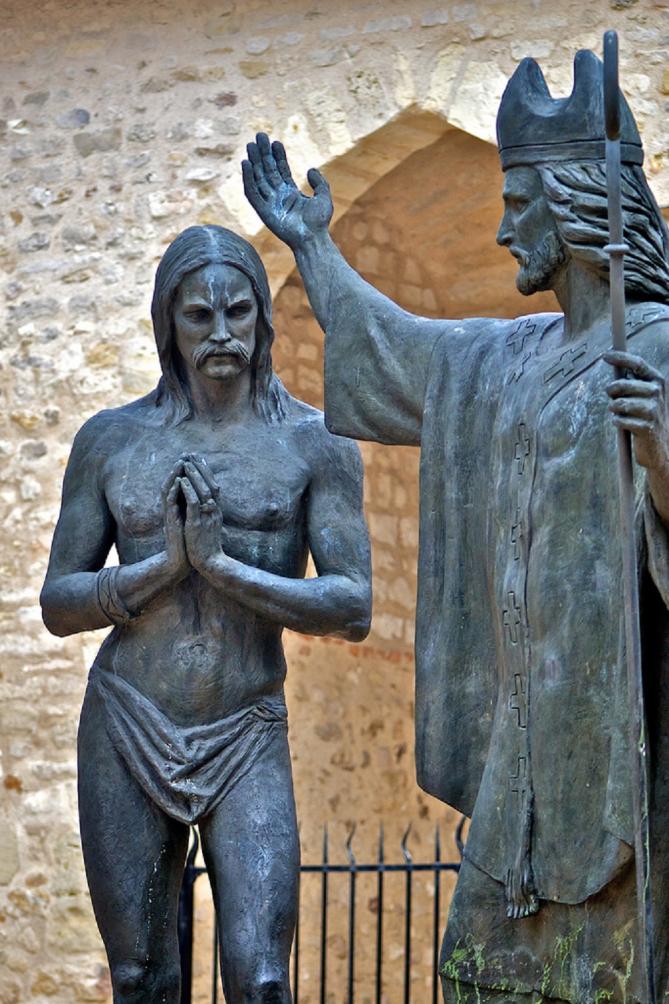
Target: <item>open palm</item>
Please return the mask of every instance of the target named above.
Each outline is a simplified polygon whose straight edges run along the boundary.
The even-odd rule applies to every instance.
[[[295,249],[312,235],[327,229],[333,213],[333,206],[328,183],[316,169],[311,168],[306,177],[314,192],[313,196],[308,196],[299,191],[293,179],[283,145],[277,141],[270,143],[269,137],[262,132],[256,135],[256,142],[247,144],[248,160],[242,161],[242,167],[245,193],[263,222],[276,236]]]

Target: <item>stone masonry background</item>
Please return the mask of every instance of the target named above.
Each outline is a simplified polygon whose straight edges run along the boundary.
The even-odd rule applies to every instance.
[[[77,718],[87,674],[103,633],[53,639],[41,625],[38,598],[58,507],[61,478],[75,431],[89,415],[146,393],[158,379],[149,310],[155,267],[166,245],[181,229],[196,222],[218,222],[247,234],[264,257],[276,299],[276,370],[292,392],[317,405],[322,401],[322,340],[287,252],[262,229],[243,197],[239,167],[246,141],[261,128],[284,141],[299,179],[310,165],[325,169],[337,204],[336,237],[352,264],[406,308],[425,315],[516,314],[555,306],[547,296],[528,304],[514,292],[514,265],[494,243],[501,181],[493,144],[496,107],[506,80],[523,55],[537,56],[555,93],[569,93],[573,53],[582,46],[601,50],[602,31],[613,26],[621,35],[621,77],[643,134],[649,178],[662,207],[669,205],[669,0],[569,0],[325,2],[321,0],[203,0],[197,6],[174,0],[111,0],[103,5],[79,0],[3,0],[0,22],[0,311],[0,619],[0,1004],[111,1000],[106,962],[87,896],[77,831],[75,760]],[[449,856],[454,814],[418,790],[414,779],[412,708],[418,452],[362,443],[366,469],[366,503],[374,553],[375,610],[372,634],[362,646],[287,634],[292,751],[305,861],[317,859],[324,822],[341,854],[349,827],[355,822],[358,858],[371,856],[383,820],[389,849],[412,820],[415,858],[429,860],[435,824],[440,823]],[[334,929],[331,950],[346,953],[342,933]],[[429,962],[430,945],[417,945],[417,959]],[[427,999],[419,981],[413,999]],[[335,985],[330,1000],[344,999]]]

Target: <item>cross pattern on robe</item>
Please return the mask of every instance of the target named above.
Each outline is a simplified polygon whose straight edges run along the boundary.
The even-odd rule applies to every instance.
[[[521,608],[516,602],[515,592],[509,590],[508,597],[508,607],[503,610],[503,624],[507,631],[512,644],[517,645],[519,638],[519,629],[521,622]]]
[[[516,769],[516,773],[510,775],[509,780],[510,791],[515,794],[519,795],[521,799],[525,796],[527,788],[527,756],[518,756]]]
[[[526,458],[530,455],[530,440],[526,433],[526,424],[521,421],[518,425],[518,437],[514,447],[514,459],[517,465],[519,475],[524,474]]]
[[[576,361],[586,353],[587,347],[587,343],[585,342],[580,345],[569,349],[562,353],[559,361],[546,371],[544,375],[544,383],[548,382],[558,375],[567,376],[574,370]]]
[[[522,729],[527,729],[527,706],[526,693],[524,681],[520,674],[514,674],[514,690],[509,699],[509,707],[511,711],[516,711],[518,720],[518,727]]]
[[[639,325],[644,325],[655,319],[655,318],[663,315],[656,309],[651,309],[643,312],[643,313],[626,317],[625,325],[626,333],[628,333]]]
[[[513,349],[514,355],[518,355],[523,350],[525,342],[529,336],[533,334],[536,329],[536,324],[529,321],[524,321],[516,328],[506,340],[506,344]]]
[[[530,359],[532,354],[531,352],[527,352],[519,363],[518,367],[511,372],[508,383],[517,382],[523,374],[527,363]]]
[[[521,511],[519,506],[516,506],[515,521],[511,528],[511,541],[513,545],[513,552],[514,560],[520,560],[520,547],[521,541],[524,535],[524,525],[521,516]]]

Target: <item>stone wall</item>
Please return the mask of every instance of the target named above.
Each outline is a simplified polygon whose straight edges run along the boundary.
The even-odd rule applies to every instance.
[[[0,385],[1,692],[0,1003],[109,1000],[108,973],[86,894],[76,826],[75,745],[78,707],[100,634],[53,640],[41,626],[37,600],[57,510],[61,476],[75,430],[91,413],[146,392],[157,377],[148,311],[153,273],[166,243],[193,222],[220,222],[252,236],[270,271],[277,312],[276,366],[291,391],[317,404],[321,396],[321,342],[287,253],[261,229],[243,199],[238,167],[247,137],[265,128],[285,141],[300,178],[310,165],[325,167],[337,201],[336,235],[348,256],[374,283],[411,309],[424,314],[516,313],[551,305],[527,305],[513,293],[513,266],[493,243],[500,180],[492,147],[495,109],[505,80],[524,54],[539,56],[551,86],[564,94],[570,89],[571,57],[579,46],[599,48],[605,26],[621,31],[623,81],[644,134],[650,180],[661,203],[669,202],[669,136],[667,122],[669,15],[667,0],[491,3],[466,0],[326,4],[316,0],[186,3],[122,0],[100,5],[73,0],[26,4],[6,0],[1,27],[0,273],[3,292]],[[434,824],[453,825],[449,811],[418,791],[412,776],[412,647],[417,521],[417,458],[414,451],[362,445],[367,471],[367,508],[374,549],[376,605],[372,636],[360,647],[295,636],[287,637],[292,744],[305,859],[316,857],[325,820],[339,844],[354,821],[359,856],[372,853],[381,819],[395,845],[407,821],[414,820],[416,856],[429,855]]]

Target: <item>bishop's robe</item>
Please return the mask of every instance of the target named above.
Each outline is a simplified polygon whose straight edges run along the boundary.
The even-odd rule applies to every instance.
[[[632,875],[634,832],[623,628],[623,602],[615,434],[605,391],[613,372],[600,356],[611,345],[608,331],[587,339],[565,340],[562,315],[533,315],[514,320],[472,319],[457,322],[422,319],[406,313],[347,269],[332,279],[325,344],[325,415],[330,431],[364,440],[421,446],[420,532],[416,634],[416,756],[419,785],[471,819],[464,863],[498,885],[501,907],[507,881],[526,842],[540,907],[538,916],[512,922],[522,953],[523,930],[548,922],[550,904],[583,905],[625,874]],[[654,715],[667,706],[660,693],[669,597],[668,537],[644,488],[644,473],[638,470],[640,551],[645,609],[652,610],[652,626],[644,628],[645,671]],[[526,965],[502,946],[486,946],[475,916],[482,904],[472,901],[470,929],[477,948],[461,976],[492,987],[501,975],[526,993],[542,975],[555,998],[583,1004],[610,980],[587,985],[576,977],[550,976],[550,959],[536,958]],[[627,310],[629,348],[669,375],[669,307],[641,303]],[[616,966],[629,969],[635,950],[635,902],[627,893],[618,934],[627,939]],[[635,1001],[632,975],[622,995],[602,999]],[[601,965],[607,960],[575,958],[572,969]],[[546,953],[568,935],[546,936]],[[654,743],[665,773],[669,757]]]

